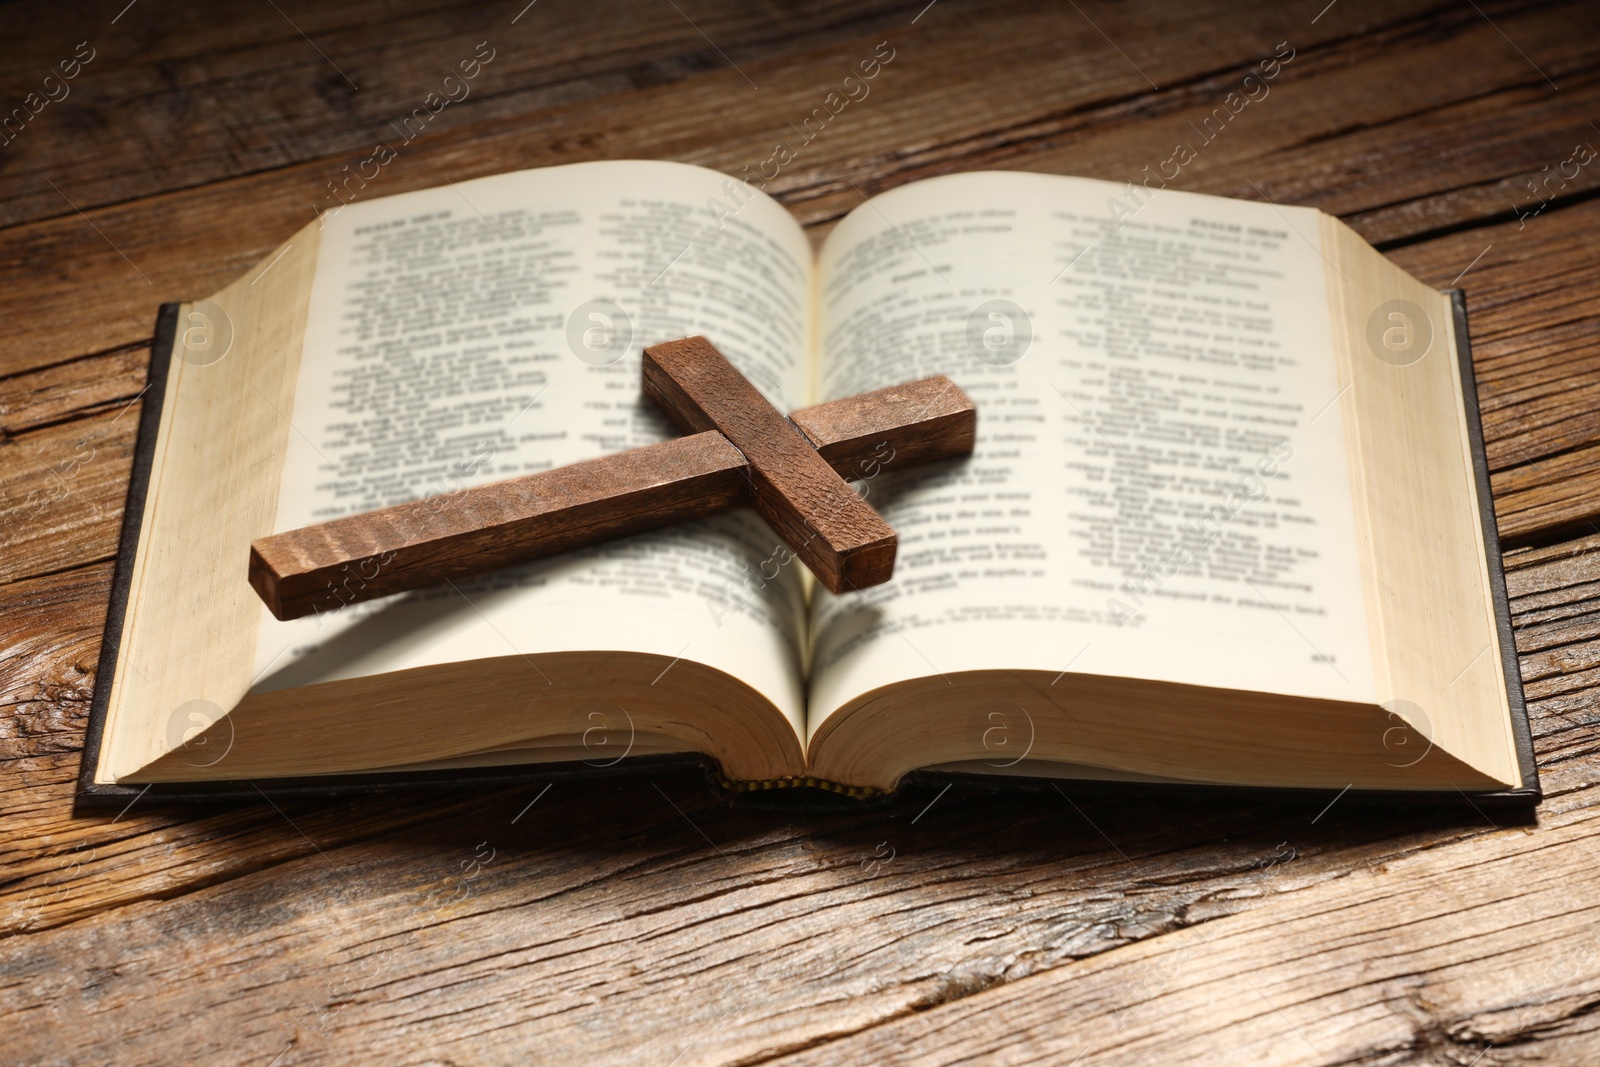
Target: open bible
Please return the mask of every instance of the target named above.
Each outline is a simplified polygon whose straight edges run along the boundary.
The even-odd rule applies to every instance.
[[[592,773],[697,757],[736,791],[801,785],[871,796],[937,774],[1534,797],[1538,794],[1492,517],[1461,302],[1404,274],[1337,220],[1313,210],[1032,173],[974,173],[923,180],[864,201],[816,248],[786,209],[748,185],[684,164],[622,161],[523,171],[351,204],[323,215],[210,299],[162,309],[82,774],[80,796],[189,795],[265,784],[325,788],[496,775]],[[850,476],[901,538],[892,581],[838,597],[819,587],[753,512],[728,513],[417,592],[342,607],[369,574],[355,566],[313,616],[283,623],[267,613],[245,578],[252,539],[425,496],[447,509],[461,489],[650,443],[674,433],[639,391],[642,346],[703,333],[783,412],[936,374],[949,375],[978,405],[978,448],[969,459],[897,471],[892,448]]]

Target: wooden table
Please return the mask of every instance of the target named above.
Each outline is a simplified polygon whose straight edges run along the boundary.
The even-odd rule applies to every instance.
[[[1600,375],[1600,162],[1565,163],[1600,138],[1600,19],[1591,3],[1317,1],[1243,12],[1230,3],[811,3],[790,7],[705,0],[494,3],[53,4],[6,5],[0,101],[9,112],[75,51],[94,58],[0,150],[0,510],[1,688],[0,1061],[34,1063],[814,1063],[918,1062],[1478,1064],[1600,1062]],[[1280,44],[1294,50],[1278,79],[1185,168],[1177,188],[1317,206],[1337,214],[1431,285],[1465,287],[1522,663],[1547,800],[1525,824],[1470,804],[1408,809],[1335,801],[1096,799],[1085,793],[915,795],[888,809],[801,814],[727,808],[692,777],[327,802],[274,798],[187,812],[144,807],[75,820],[70,809],[156,303],[204,295],[235,278],[330,201],[325,183],[355,164],[484,40],[495,52],[468,99],[445,108],[371,183],[374,196],[523,167],[618,156],[680,159],[736,172],[763,159],[881,41],[895,59],[773,184],[787,205],[819,232],[870,193],[940,172],[1002,167],[1127,180],[1158,161]]]

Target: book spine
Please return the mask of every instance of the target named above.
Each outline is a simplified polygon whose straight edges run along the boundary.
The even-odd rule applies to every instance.
[[[93,694],[80,765],[78,796],[101,794],[135,796],[141,791],[132,787],[96,785],[95,778],[118,657],[147,494],[181,306],[176,303],[161,304],[155,324],[146,386],[141,395],[143,404],[133,450],[133,458]]]
[[[1511,719],[1511,725],[1523,787],[1511,792],[1536,800],[1542,796],[1521,676],[1491,488],[1470,343],[1465,295],[1459,288],[1445,291],[1451,299],[1456,350],[1476,489],[1479,505],[1486,562]]]

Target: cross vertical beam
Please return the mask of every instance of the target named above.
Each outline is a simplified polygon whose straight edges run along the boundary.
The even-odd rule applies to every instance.
[[[894,531],[818,453],[802,432],[779,412],[703,337],[690,337],[644,349],[643,390],[685,434],[716,430],[743,453],[749,465],[753,507],[827,588],[835,593],[877,585],[892,576],[897,543]]]

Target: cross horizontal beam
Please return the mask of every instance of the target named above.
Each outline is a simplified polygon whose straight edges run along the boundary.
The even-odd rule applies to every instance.
[[[706,516],[752,502],[752,479],[747,456],[719,431],[711,430],[555,469],[419,500],[263,538],[251,544],[248,581],[277,619],[292,619]],[[946,377],[938,376],[796,411],[790,418],[808,445],[839,476],[850,480],[972,452],[977,417],[970,399]]]

